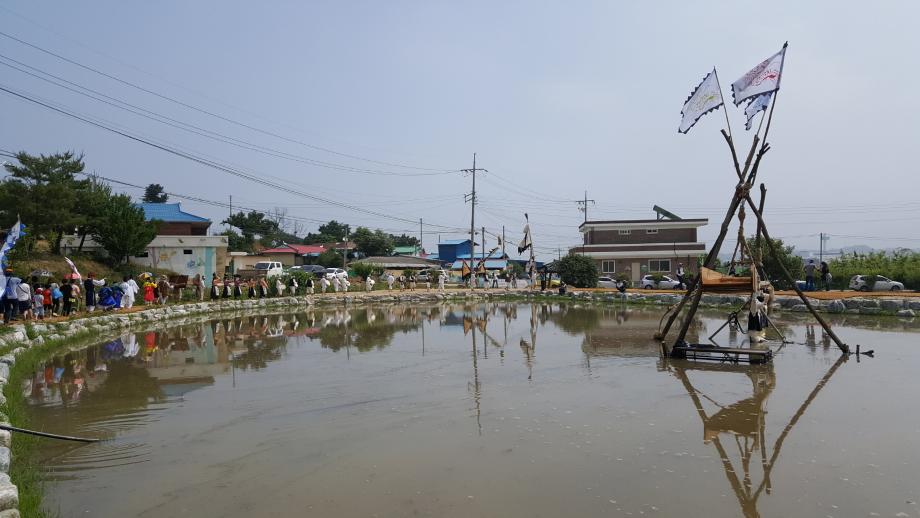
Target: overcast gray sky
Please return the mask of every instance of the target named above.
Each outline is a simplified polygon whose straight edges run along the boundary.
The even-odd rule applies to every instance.
[[[448,227],[469,228],[469,206],[463,203],[471,179],[459,173],[396,176],[470,168],[473,151],[487,172],[477,180],[481,203],[476,223],[497,234],[505,224],[510,241],[519,241],[524,212],[529,212],[540,259],[579,242],[577,200],[588,190],[591,219],[648,218],[655,203],[685,217],[710,217],[700,236],[711,244],[734,186],[731,162],[719,131],[726,124],[721,111],[708,115],[687,136],[676,133],[681,105],[691,90],[715,64],[729,100],[728,84],[789,41],[783,81],[760,178],[768,184],[767,215],[771,233],[803,248],[817,248],[819,231],[831,234],[830,248],[863,243],[875,247],[919,247],[920,181],[915,163],[918,140],[920,37],[916,32],[920,3],[914,2],[586,2],[250,2],[124,1],[50,2],[11,0],[0,2],[0,31],[179,101],[282,137],[257,132],[132,88],[0,36],[0,54],[145,109],[285,155],[281,158],[223,143],[145,119],[0,65],[0,85],[50,101],[141,135],[306,192],[383,214],[374,216],[259,185],[87,125],[0,92],[0,149],[44,154],[69,149],[85,152],[89,171],[138,184],[157,182],[174,192],[256,208],[286,207],[290,216],[417,233],[420,217],[445,239],[460,237]],[[182,208],[221,221],[228,210],[185,200]],[[728,110],[737,141],[747,147],[741,110]],[[321,167],[309,160],[371,172]],[[429,250],[440,236],[425,234]]]

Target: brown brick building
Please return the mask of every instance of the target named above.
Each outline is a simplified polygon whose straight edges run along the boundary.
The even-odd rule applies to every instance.
[[[624,275],[633,282],[638,282],[643,275],[650,273],[675,273],[680,261],[688,273],[697,271],[697,258],[706,253],[706,245],[698,240],[697,229],[708,224],[708,219],[641,219],[629,220],[586,221],[578,228],[583,236],[583,245],[570,249],[571,253],[581,254],[595,259],[600,273],[607,276]]]

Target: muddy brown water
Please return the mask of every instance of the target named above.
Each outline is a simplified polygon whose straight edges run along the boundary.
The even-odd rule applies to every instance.
[[[783,348],[772,365],[751,367],[661,360],[651,337],[661,316],[658,310],[547,304],[491,303],[487,304],[372,308],[236,318],[119,337],[75,353],[52,357],[24,388],[36,428],[56,433],[107,438],[94,445],[45,442],[41,459],[48,472],[46,508],[65,517],[188,516],[446,517],[731,516],[920,516],[919,326],[891,318],[835,320],[838,335],[876,350],[876,358],[844,360],[819,329],[797,314],[780,316],[781,330],[796,343]],[[705,337],[723,322],[720,312],[706,312],[690,333]],[[745,334],[723,331],[717,342],[743,344]]]

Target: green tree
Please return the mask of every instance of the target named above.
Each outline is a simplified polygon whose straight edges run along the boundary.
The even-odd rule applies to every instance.
[[[137,255],[143,252],[156,235],[156,223],[146,221],[144,211],[132,203],[130,197],[126,195],[116,195],[111,198],[95,227],[92,236],[95,241],[101,245],[115,265],[125,262],[129,256]]]
[[[93,177],[91,177],[81,198],[76,211],[81,215],[82,224],[76,229],[80,239],[77,250],[81,252],[87,236],[93,234],[98,226],[100,221],[105,216],[105,211],[113,196],[111,187]]]
[[[390,236],[395,246],[419,246],[419,241],[417,237],[411,236],[404,234],[397,236],[391,234]]]
[[[5,229],[15,222],[18,214],[34,236],[42,236],[51,243],[52,252],[59,254],[63,235],[86,223],[86,215],[78,210],[84,193],[89,188],[90,180],[77,180],[76,175],[84,171],[83,157],[70,152],[35,156],[20,151],[15,156],[20,165],[5,164],[9,176],[0,183],[0,226]]]
[[[253,252],[253,244],[251,240],[248,240],[233,229],[227,229],[219,234],[227,237],[228,241],[228,251]]]
[[[168,194],[164,192],[164,188],[161,184],[153,183],[146,186],[142,201],[145,203],[166,203],[169,198]]]
[[[303,239],[304,244],[322,244],[343,241],[349,232],[350,227],[346,224],[337,222],[336,220],[332,220],[318,227],[318,234],[310,233]]]
[[[597,286],[598,274],[596,262],[585,256],[573,254],[569,254],[557,262],[557,267],[561,280],[567,284],[581,288],[593,288]]]
[[[778,257],[774,258],[766,238],[762,237],[760,246],[762,250],[762,261],[765,273],[776,289],[784,290],[793,289],[792,284],[787,281],[782,271],[781,263],[796,280],[804,277],[803,269],[804,261],[794,253],[794,246],[786,245],[779,239],[772,239],[773,248],[777,251]],[[747,240],[748,246],[752,253],[758,254],[756,239],[752,237]]]
[[[327,268],[336,267],[341,267],[343,263],[343,257],[339,252],[333,249],[327,249],[317,257],[317,264],[321,265]]]
[[[350,237],[355,244],[358,251],[363,253],[367,256],[389,256],[393,251],[394,247],[392,238],[389,234],[385,233],[380,230],[372,231],[365,227],[358,227]]]
[[[245,213],[241,211],[232,215],[221,222],[230,225],[240,230],[242,241],[238,241],[245,251],[253,251],[257,242],[263,247],[270,248],[281,245],[284,241],[283,234],[276,221],[270,220],[266,214],[256,211]]]

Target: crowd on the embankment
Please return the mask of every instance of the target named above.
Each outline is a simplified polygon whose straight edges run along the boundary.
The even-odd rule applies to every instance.
[[[277,297],[347,292],[353,289],[353,281],[346,275],[321,276],[318,280],[309,275],[299,280],[292,276],[247,278],[213,275],[209,283],[200,275],[195,276],[185,285],[175,285],[166,275],[156,276],[151,274],[127,275],[116,281],[97,279],[94,273],[89,273],[85,278],[69,275],[58,282],[36,276],[21,278],[15,275],[11,269],[6,269],[6,287],[0,295],[0,304],[5,325],[17,321],[34,321],[94,312],[132,309],[136,305],[163,305],[184,300],[191,301],[249,300]],[[415,275],[381,275],[379,289],[405,291],[420,289],[433,290],[431,278],[420,281]],[[373,278],[367,277],[358,281],[366,292],[374,291],[376,282]],[[446,275],[437,275],[435,290],[446,290]]]

